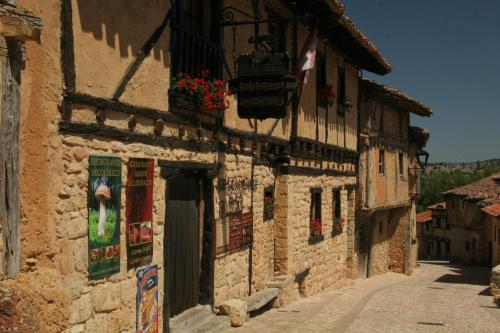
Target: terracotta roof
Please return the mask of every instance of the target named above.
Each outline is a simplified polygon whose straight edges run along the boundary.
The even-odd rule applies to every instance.
[[[443,192],[444,195],[454,195],[462,197],[467,200],[476,200],[481,201],[481,206],[491,205],[496,203],[500,203],[500,172],[487,177],[473,183]]]
[[[495,204],[488,206],[484,208],[482,208],[483,211],[492,216],[499,217],[500,217],[500,203],[496,203],[498,204]]]
[[[431,220],[432,220],[432,212],[429,210],[427,210],[416,214],[416,222],[419,223],[425,223]]]
[[[439,202],[441,203],[437,203],[428,207],[429,210],[444,209],[446,209],[446,202]]]
[[[366,54],[365,57],[369,59],[369,63],[365,64],[364,68],[375,73],[383,75],[392,72],[392,67],[389,63],[375,46],[368,38],[352,21],[348,16],[343,15],[340,20],[340,25],[349,32],[352,37],[359,45],[363,47]]]
[[[344,5],[336,0],[297,0],[297,11],[311,13],[319,18],[319,29],[320,38],[328,40],[328,43],[341,52],[349,62],[358,67],[384,76],[392,70],[391,66],[374,45],[369,40],[344,13]]]
[[[364,78],[360,78],[360,82],[363,87],[370,89],[378,93],[387,101],[394,106],[402,108],[407,111],[421,116],[427,116],[427,117],[432,115],[432,111],[430,107],[426,105],[412,97],[396,89],[388,86],[385,86],[375,81]]]

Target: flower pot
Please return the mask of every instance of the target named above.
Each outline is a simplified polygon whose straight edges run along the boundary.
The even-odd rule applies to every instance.
[[[211,116],[215,118],[223,118],[223,109],[209,109],[205,108],[203,104],[200,100],[199,96],[187,94],[182,92],[170,89],[168,92],[169,96],[169,111],[175,114],[186,114],[186,112],[191,112],[200,113]]]

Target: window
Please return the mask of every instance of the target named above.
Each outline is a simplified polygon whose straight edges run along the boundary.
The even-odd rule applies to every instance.
[[[325,55],[321,52],[317,50],[316,56],[316,60],[315,64],[316,68],[316,79],[317,101],[317,107],[327,108],[328,104],[328,100],[326,97],[327,81],[326,66],[326,62]]]
[[[432,244],[429,240],[427,243],[427,255],[430,255],[431,254]]]
[[[273,219],[274,217],[274,208],[275,204],[274,195],[274,188],[272,187],[267,187],[264,191],[264,202],[263,217],[263,221],[268,221]]]
[[[380,151],[379,149],[379,173],[380,175],[384,175],[385,173],[385,150],[381,149]]]
[[[443,217],[443,218],[445,222],[445,228],[448,230],[450,230],[450,225],[448,220],[447,217]]]
[[[343,67],[339,67],[338,70],[338,74],[337,95],[337,101],[338,111],[339,115],[343,115],[345,110],[346,104],[346,96],[345,75],[345,70]]]
[[[429,231],[430,229],[430,222],[428,222],[424,225],[426,225],[426,231]]]
[[[341,190],[339,189],[333,189],[333,208],[332,206],[333,212],[333,233],[334,235],[339,234],[342,232],[342,227],[343,227],[341,219]]]
[[[465,241],[465,249],[466,251],[470,251],[470,242],[469,241]]]
[[[384,132],[384,109],[382,105],[380,109],[381,110],[379,124],[379,134],[383,134]]]
[[[443,226],[442,224],[442,220],[441,216],[436,216],[435,219],[436,223],[435,223],[437,228],[441,228],[442,230]]]
[[[403,120],[404,118],[402,113],[400,111],[398,114],[398,135],[400,142],[402,142],[404,138],[404,132],[403,127],[404,122]]]
[[[399,159],[399,174],[401,178],[404,177],[404,156],[402,152],[401,151],[398,155]]]
[[[222,42],[222,30],[220,25],[219,18],[221,7],[221,0],[215,0],[207,1],[199,0],[184,0],[175,2],[175,16],[172,25],[172,52],[171,56],[172,66],[172,75],[175,76],[179,72],[185,73],[194,77],[199,76],[202,70],[208,69],[210,78],[222,78],[222,72],[223,50],[221,46]]]
[[[310,242],[316,242],[324,239],[322,232],[321,206],[321,200],[322,188],[313,188],[310,190],[311,194],[310,219]]]
[[[445,242],[445,250],[448,255],[450,252],[450,247],[451,249],[450,242],[451,241],[447,240]]]

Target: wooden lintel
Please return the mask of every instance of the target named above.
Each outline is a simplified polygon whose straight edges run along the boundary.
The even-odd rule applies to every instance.
[[[0,34],[7,38],[12,38],[20,41],[31,40],[39,41],[42,28],[41,19],[32,15],[25,11],[9,6],[0,6]]]

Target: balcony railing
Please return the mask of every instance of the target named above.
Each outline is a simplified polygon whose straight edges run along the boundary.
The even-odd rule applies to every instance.
[[[224,57],[224,49],[220,46],[197,34],[188,31],[176,25],[172,25],[172,74],[175,75],[180,72],[195,76],[199,75],[202,70],[208,69],[211,78],[222,78],[222,68]]]

